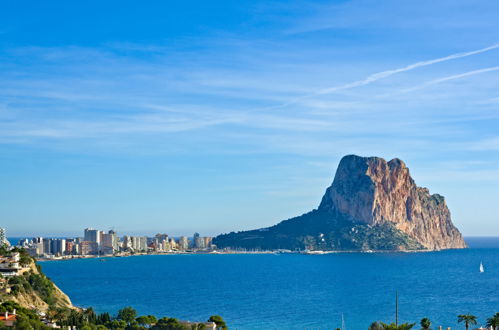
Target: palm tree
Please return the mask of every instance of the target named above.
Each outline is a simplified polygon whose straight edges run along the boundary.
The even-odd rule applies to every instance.
[[[406,323],[398,325],[397,325],[394,323],[388,324],[381,322],[380,323],[381,325],[383,330],[411,330],[415,324],[416,323]]]
[[[487,327],[491,327],[495,330],[499,329],[499,313],[495,313],[495,315],[490,318],[487,319]]]
[[[377,321],[378,322],[374,322],[369,326],[368,330],[382,330],[384,329],[382,323]]]
[[[469,329],[469,325],[476,325],[477,323],[477,317],[473,315],[469,314],[460,314],[462,315],[458,315],[458,323],[460,323],[464,322],[467,330]]]
[[[429,318],[423,318],[420,322],[420,323],[422,330],[430,330],[431,322]]]

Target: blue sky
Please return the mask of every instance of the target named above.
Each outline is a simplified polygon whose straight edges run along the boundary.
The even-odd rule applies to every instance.
[[[404,159],[417,183],[445,196],[455,223],[465,235],[499,235],[499,1],[223,1],[185,0],[181,1],[8,1],[0,5],[0,226],[7,226],[10,235],[52,235],[79,234],[84,227],[115,228],[121,233],[217,234],[222,232],[267,226],[315,208],[333,176],[341,156],[348,154]]]

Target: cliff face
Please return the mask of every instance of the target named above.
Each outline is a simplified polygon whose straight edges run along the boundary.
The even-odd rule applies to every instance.
[[[444,198],[438,194],[430,195],[428,189],[417,187],[404,162],[398,159],[394,159],[388,162],[381,158],[373,157],[362,157],[351,155],[343,158],[340,163],[333,183],[327,190],[319,207],[321,209],[332,209],[356,221],[372,225],[390,222],[398,229],[414,239],[427,249],[465,248],[466,244],[457,228],[452,224],[450,212],[446,205]]]
[[[50,306],[68,308],[75,308],[72,304],[68,296],[64,293],[37,268],[34,262],[32,262],[29,268],[22,273],[15,282],[16,284],[9,286],[17,286],[21,289],[6,295],[0,296],[0,301],[6,301],[10,300],[19,303],[22,307],[30,309],[35,309],[39,311],[46,312]]]
[[[417,187],[406,166],[400,159],[394,159],[388,162],[381,158],[350,155],[341,160],[332,184],[327,190],[318,208],[301,216],[284,221],[272,227],[249,231],[220,235],[214,239],[214,244],[221,248],[272,249],[363,250],[404,250],[465,248],[466,244],[458,230],[452,223],[449,211],[442,196],[436,194],[430,195],[428,189]]]

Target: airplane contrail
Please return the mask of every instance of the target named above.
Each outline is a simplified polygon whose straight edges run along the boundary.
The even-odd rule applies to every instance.
[[[424,88],[433,85],[448,81],[462,78],[488,72],[497,71],[499,70],[499,66],[494,66],[496,67],[491,67],[480,69],[475,70],[449,76],[432,80],[424,83],[418,86],[417,86],[400,91],[400,93],[405,93]]]
[[[298,102],[301,100],[310,98],[319,95],[329,94],[332,93],[357,87],[364,86],[399,73],[410,71],[418,68],[435,64],[447,61],[461,58],[479,54],[499,48],[499,42],[490,46],[483,48],[471,51],[452,54],[447,56],[429,60],[417,62],[400,68],[380,72],[372,74],[363,79],[351,82],[343,85],[327,88],[325,88],[309,94],[301,96],[283,104],[269,107],[270,108],[281,108]]]

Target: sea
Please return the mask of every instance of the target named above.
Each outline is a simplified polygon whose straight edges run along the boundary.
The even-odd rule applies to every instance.
[[[457,324],[457,314],[471,314],[478,316],[478,325],[485,325],[486,318],[499,311],[499,238],[467,238],[470,249],[412,253],[338,253],[319,255],[285,254],[227,254],[155,255],[109,258],[79,259],[41,262],[43,270],[71,299],[76,306],[92,307],[98,312],[116,313],[121,307],[132,306],[141,314],[175,317],[183,320],[202,321],[215,314],[221,315],[232,329],[333,329],[340,328],[352,330],[365,330],[373,321],[394,322],[396,311],[396,295],[398,295],[398,322],[416,322],[425,317],[431,318],[433,329],[443,328],[460,329],[464,326]],[[480,262],[484,264],[485,272],[479,273]]]

